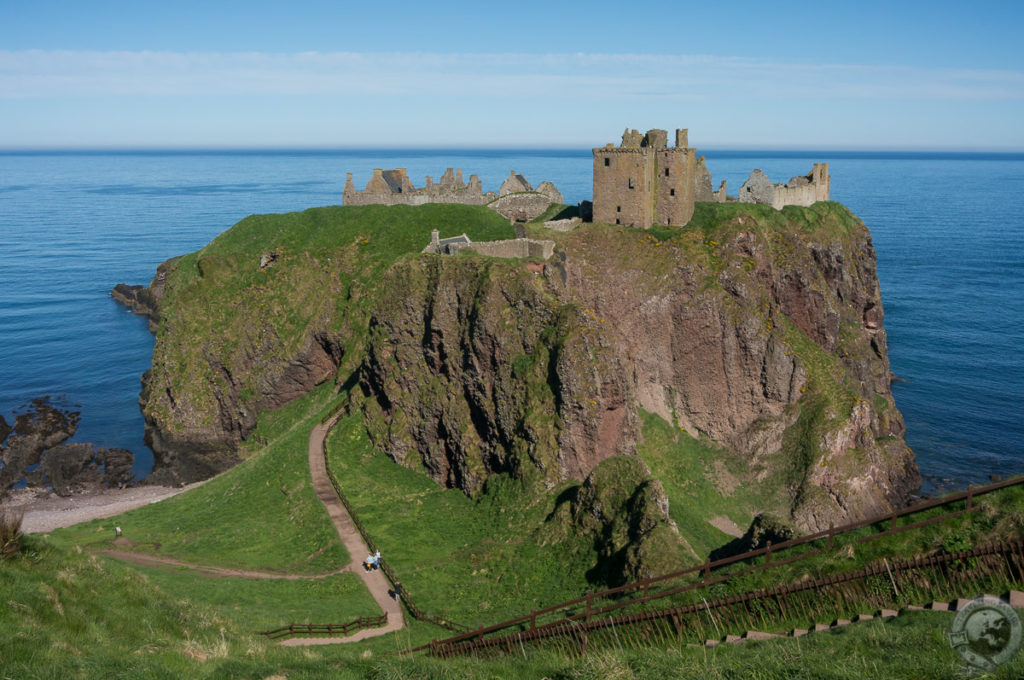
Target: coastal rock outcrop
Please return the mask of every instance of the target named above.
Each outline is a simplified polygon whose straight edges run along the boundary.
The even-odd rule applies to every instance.
[[[51,486],[57,495],[66,496],[74,491],[92,489],[101,486],[118,486],[130,483],[134,478],[132,467],[134,455],[128,450],[97,448],[89,443],[65,443],[78,429],[80,412],[54,407],[46,397],[34,400],[16,419],[13,428],[0,415],[0,459],[4,463],[0,469],[0,497],[22,480],[29,487]]]
[[[3,466],[0,470],[0,496],[23,478],[28,468],[39,465],[44,451],[60,444],[72,436],[77,430],[80,416],[79,412],[53,407],[47,397],[34,399],[26,409],[15,417],[13,426],[8,425],[0,416],[0,458],[3,462]]]
[[[319,239],[314,247],[290,249],[259,234],[287,234],[270,216],[250,217],[202,251],[163,266],[166,276],[150,285],[159,321],[153,368],[144,381],[142,405],[159,480],[191,481],[232,465],[260,410],[275,407],[334,377],[345,386],[377,447],[399,464],[423,471],[440,484],[475,496],[498,474],[553,487],[570,479],[583,483],[608,459],[635,457],[643,410],[733,456],[749,471],[742,483],[782,490],[768,510],[806,532],[899,506],[920,483],[913,457],[903,441],[903,421],[892,399],[881,301],[870,234],[857,218],[835,202],[777,210],[762,205],[699,203],[688,227],[655,233],[596,224],[567,233],[544,232],[557,243],[552,259],[541,262],[467,255],[418,255],[436,223],[425,218],[440,214],[454,233],[498,217],[483,208],[465,206],[326,209],[304,213],[302,242]],[[280,253],[273,267],[260,267],[261,254]]]
[[[638,433],[638,408],[654,413],[698,438],[714,441],[750,461],[752,483],[786,484],[789,503],[774,509],[807,531],[899,507],[920,483],[913,456],[902,440],[904,425],[891,397],[881,303],[870,233],[841,207],[830,207],[821,215],[801,213],[802,219],[819,220],[813,229],[800,229],[778,214],[756,208],[728,209],[736,217],[716,223],[708,236],[692,230],[662,242],[650,235],[595,226],[565,237],[556,261],[531,278],[529,267],[512,267],[488,260],[432,260],[395,266],[384,283],[390,302],[376,306],[372,324],[379,330],[369,344],[359,381],[371,401],[363,408],[377,445],[399,463],[423,467],[438,482],[473,494],[491,473],[522,473],[528,460],[552,483],[567,478],[582,480],[605,458],[633,452]]]
[[[150,406],[152,410],[144,410],[146,443],[154,452],[155,470],[147,479],[149,483],[168,485],[185,484],[205,479],[233,466],[241,460],[235,453],[236,447],[254,431],[257,413],[286,404],[336,375],[342,352],[339,342],[324,333],[316,333],[307,337],[304,349],[283,362],[278,360],[270,333],[266,333],[267,347],[242,346],[230,361],[210,356],[207,365],[212,376],[210,393],[212,409],[201,406],[192,393],[175,389],[175,376],[169,372],[156,375],[151,371],[144,374],[140,402]],[[187,426],[171,429],[163,426],[167,419]]]

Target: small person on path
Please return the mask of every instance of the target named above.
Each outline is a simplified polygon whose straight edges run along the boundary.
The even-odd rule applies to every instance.
[[[401,587],[402,589],[401,583],[396,581],[394,585],[394,590],[390,591],[392,596],[395,601],[399,601],[401,594]]]
[[[378,569],[380,565],[381,554],[378,548],[375,552],[373,559],[373,568]]]

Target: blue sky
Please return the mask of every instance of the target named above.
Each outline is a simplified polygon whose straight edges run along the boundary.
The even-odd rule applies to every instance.
[[[267,6],[257,2],[197,2],[0,0],[0,148],[137,147],[591,147],[617,140],[623,128],[689,127],[691,144],[700,147],[1024,150],[1024,2],[885,2],[829,3],[706,2],[466,3],[415,2],[359,3],[298,1]]]

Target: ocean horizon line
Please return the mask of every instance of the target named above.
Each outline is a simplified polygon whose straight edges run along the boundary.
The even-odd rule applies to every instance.
[[[75,155],[79,156],[98,155],[297,155],[357,155],[372,153],[396,157],[404,155],[476,154],[513,153],[532,155],[571,155],[590,156],[594,147],[494,146],[381,146],[168,146],[8,147],[0,147],[0,155],[15,156]],[[722,146],[696,147],[701,155],[721,157],[741,157],[752,155],[767,157],[781,157],[829,156],[837,158],[918,159],[947,157],[958,159],[999,160],[1024,160],[1024,150],[1003,150],[956,148],[864,148]]]

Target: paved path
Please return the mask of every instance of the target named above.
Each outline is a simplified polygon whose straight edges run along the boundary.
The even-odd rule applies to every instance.
[[[351,559],[344,569],[353,571],[361,577],[375,600],[388,616],[388,623],[384,627],[361,630],[351,636],[335,638],[292,638],[280,644],[288,646],[299,646],[350,642],[386,634],[404,628],[404,619],[401,605],[388,595],[390,585],[381,570],[366,571],[360,566],[363,559],[369,551],[346,509],[337,496],[328,478],[324,452],[324,439],[340,414],[327,424],[319,424],[313,428],[309,438],[308,454],[314,492],[324,505]]]

